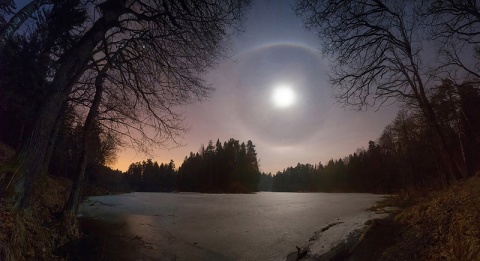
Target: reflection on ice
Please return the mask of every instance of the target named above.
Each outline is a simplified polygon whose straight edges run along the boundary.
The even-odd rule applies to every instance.
[[[295,245],[302,245],[312,236],[313,232],[336,220],[347,220],[357,217],[364,218],[373,213],[368,214],[364,211],[382,196],[367,194],[315,193],[265,193],[252,194],[207,194],[185,193],[135,193],[111,196],[92,197],[82,205],[80,213],[91,218],[104,218],[112,222],[123,222],[135,240],[140,240],[148,257],[170,257],[180,260],[268,260],[283,260],[289,252],[295,250]],[[91,204],[95,201],[101,202],[101,204]]]

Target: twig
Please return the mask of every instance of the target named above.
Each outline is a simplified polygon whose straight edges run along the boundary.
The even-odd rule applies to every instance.
[[[105,203],[98,201],[94,201],[93,203],[89,204],[89,206],[93,206],[97,203],[107,206],[118,206],[114,204]]]

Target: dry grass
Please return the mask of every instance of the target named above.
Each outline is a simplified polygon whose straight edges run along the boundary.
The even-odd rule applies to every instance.
[[[459,182],[443,192],[433,192],[427,197],[416,199],[407,203],[401,198],[394,199],[406,205],[412,204],[414,205],[407,207],[395,216],[395,223],[400,227],[396,244],[385,251],[381,260],[480,260],[480,177],[473,177],[467,180]]]
[[[13,186],[12,185],[13,177],[16,170],[9,163],[13,158],[15,154],[15,150],[9,146],[1,142],[0,143],[0,197],[5,194],[8,188]]]
[[[16,153],[12,148],[0,142],[0,260],[60,260],[61,258],[53,254],[54,250],[59,246],[79,236],[77,217],[64,216],[62,211],[72,182],[66,179],[47,176],[35,187],[32,197],[31,204],[31,208],[26,211],[18,212],[14,211],[10,203],[6,200],[8,194],[12,192],[12,188],[11,183],[15,170],[10,163]]]
[[[0,198],[0,260],[59,260],[63,259],[53,254],[56,248],[79,236],[77,219],[74,217],[66,217],[62,215],[62,211],[70,184],[68,180],[50,177],[46,177],[45,181],[40,184],[35,190],[32,199],[31,208],[26,212],[15,212],[5,200]]]

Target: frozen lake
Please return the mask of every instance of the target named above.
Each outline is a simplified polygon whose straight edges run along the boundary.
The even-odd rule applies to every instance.
[[[81,206],[80,214],[93,219],[104,219],[110,222],[123,222],[130,233],[144,241],[143,259],[155,260],[285,260],[287,254],[296,250],[295,246],[303,246],[315,231],[333,222],[361,215],[370,215],[365,210],[383,197],[379,195],[348,193],[289,193],[262,192],[255,194],[208,194],[186,193],[133,193],[120,195],[91,197]]]

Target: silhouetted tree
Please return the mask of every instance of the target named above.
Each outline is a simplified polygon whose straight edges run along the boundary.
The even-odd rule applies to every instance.
[[[233,192],[240,193],[257,191],[258,183],[260,179],[260,172],[258,166],[257,155],[254,148],[253,142],[249,141],[246,144],[232,138],[225,142],[223,147],[219,139],[213,146],[213,141],[210,140],[207,147],[201,146],[199,153],[191,153],[189,157],[186,157],[178,172],[177,186],[179,190],[184,191],[217,192]]]
[[[460,179],[462,175],[454,159],[453,154],[447,143],[428,95],[429,90],[433,87],[429,82],[430,74],[425,65],[430,61],[424,61],[423,50],[423,44],[427,41],[421,2],[411,2],[362,0],[358,1],[346,0],[325,1],[319,0],[299,0],[296,7],[296,11],[299,16],[303,17],[307,28],[316,30],[322,43],[323,49],[325,53],[332,56],[333,71],[330,79],[332,83],[338,90],[337,98],[341,103],[361,109],[376,103],[384,104],[388,99],[394,99],[414,104],[420,108],[435,139],[435,143],[447,170],[450,180]]]
[[[91,23],[84,23],[79,31],[75,31],[79,37],[72,46],[57,54],[58,58],[48,78],[48,94],[43,101],[34,122],[31,134],[18,154],[17,163],[19,169],[16,182],[16,208],[22,208],[28,205],[30,193],[39,173],[50,135],[63,103],[71,92],[73,86],[84,73],[99,44],[107,42],[106,52],[120,48],[129,48],[129,55],[119,67],[146,65],[175,69],[180,73],[171,75],[172,70],[167,70],[165,85],[172,87],[171,92],[182,91],[175,85],[169,85],[174,78],[180,82],[192,84],[186,87],[200,88],[204,85],[196,79],[196,74],[212,64],[222,51],[220,44],[228,34],[227,27],[237,24],[246,6],[245,1],[223,1],[216,3],[182,1],[181,3],[171,2],[164,2],[160,5],[145,1],[108,0],[97,5],[91,2],[77,7],[84,10],[98,8],[91,12]],[[134,82],[136,77],[123,75]],[[157,103],[145,105],[150,107],[162,105]],[[142,69],[149,67],[138,67]],[[187,97],[178,96],[183,99]]]
[[[467,1],[445,0],[439,1],[430,0],[428,1],[422,1],[425,10],[423,14],[429,27],[428,32],[439,50],[438,52],[441,65],[437,70],[437,73],[441,73],[441,77],[446,78],[452,81],[457,85],[464,85],[465,88],[478,88],[478,86],[468,84],[478,84],[480,81],[479,53],[478,44],[480,40],[480,30],[478,25],[480,24],[480,10],[478,7],[480,3],[477,0]]]
[[[29,17],[35,12],[39,11],[40,7],[46,4],[53,3],[53,0],[34,0],[30,2],[20,10],[16,13],[13,12],[16,6],[13,0],[6,0],[0,2],[1,18],[2,22],[0,24],[0,48],[3,48],[6,43],[14,34]],[[4,17],[6,15],[11,15],[14,14],[7,22]],[[62,1],[56,1],[59,3]]]

